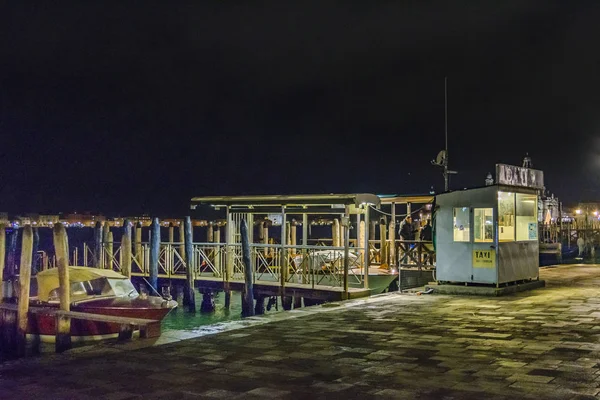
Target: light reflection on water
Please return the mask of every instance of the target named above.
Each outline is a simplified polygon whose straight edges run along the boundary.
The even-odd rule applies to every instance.
[[[241,315],[242,309],[240,292],[232,292],[230,307],[228,311],[224,305],[225,296],[224,292],[217,292],[214,297],[215,305],[215,311],[208,313],[199,312],[203,297],[202,293],[196,293],[196,313],[191,313],[187,311],[183,305],[179,304],[177,308],[169,313],[162,321],[162,332],[175,331],[193,331],[200,327],[220,323],[234,321],[238,321],[243,319]],[[265,299],[265,313],[270,314],[283,311],[280,303],[278,306],[278,312],[273,305],[270,311],[266,311],[266,307],[268,299]]]

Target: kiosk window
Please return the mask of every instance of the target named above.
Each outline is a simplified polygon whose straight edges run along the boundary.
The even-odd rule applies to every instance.
[[[459,242],[469,242],[470,240],[469,207],[461,207],[459,208],[454,208],[453,217],[454,229],[454,241]]]
[[[515,194],[510,192],[506,192],[498,191],[498,238],[500,242],[515,241]]]
[[[537,196],[533,194],[528,194],[516,193],[516,241],[522,241],[537,240],[538,236],[537,203]]]
[[[474,242],[493,242],[494,238],[493,210],[494,208],[474,208]]]

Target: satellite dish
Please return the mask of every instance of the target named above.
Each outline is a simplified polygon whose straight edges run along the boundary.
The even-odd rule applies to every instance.
[[[432,163],[436,165],[443,166],[445,162],[446,154],[445,150],[441,150],[438,154],[435,161],[432,161]]]

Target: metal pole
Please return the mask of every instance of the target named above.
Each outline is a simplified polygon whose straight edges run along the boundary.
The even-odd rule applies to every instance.
[[[281,235],[280,265],[281,283],[282,289],[285,285],[286,278],[287,272],[287,258],[285,250],[285,244],[287,235],[286,228],[286,219],[285,206],[282,206],[281,211]]]
[[[448,170],[448,156],[449,158],[448,149],[448,137],[447,122],[448,118],[447,105],[447,77],[445,77],[445,98],[444,96],[445,104],[445,146],[444,169],[444,174],[445,192],[447,192],[449,187]]]

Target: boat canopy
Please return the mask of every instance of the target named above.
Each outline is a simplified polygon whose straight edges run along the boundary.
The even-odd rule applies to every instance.
[[[122,279],[128,279],[119,273],[112,270],[86,267],[69,266],[69,282],[70,284],[88,281],[101,278]],[[47,270],[39,272],[36,276],[38,285],[38,299],[42,301],[48,301],[51,291],[59,287],[59,279],[58,268],[52,268]]]

